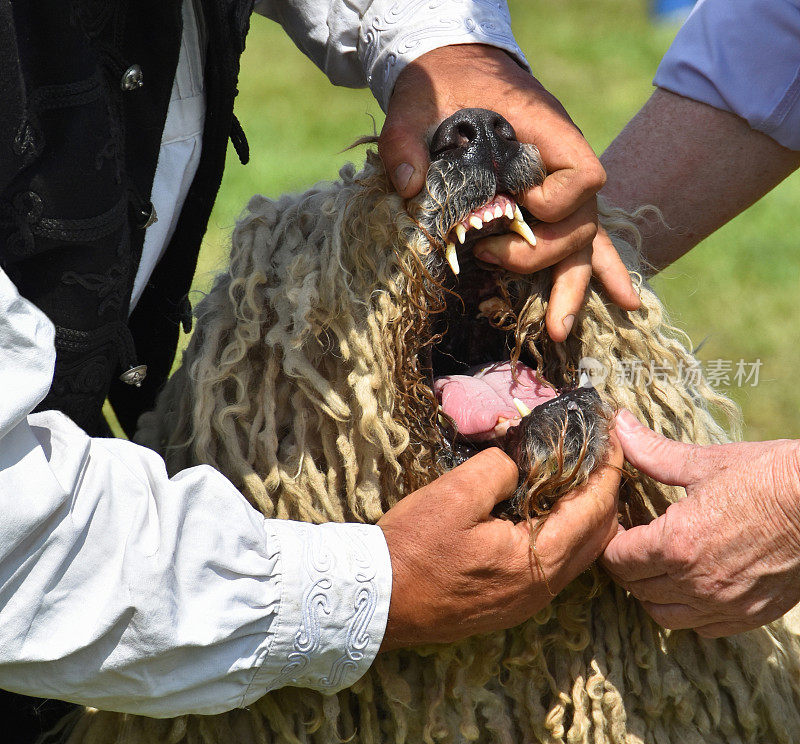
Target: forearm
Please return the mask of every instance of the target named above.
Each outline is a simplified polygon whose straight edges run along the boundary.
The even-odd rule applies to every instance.
[[[643,229],[643,253],[645,260],[658,270],[672,263],[706,237],[762,197],[800,165],[800,153],[783,147],[770,137],[751,128],[745,120],[733,114],[658,88],[651,98],[612,143],[601,158],[609,180],[601,193],[610,204],[630,209],[646,204],[654,205],[661,211],[663,221],[650,217]]]
[[[53,369],[53,327],[41,312],[20,297],[0,269],[0,382],[7,394],[0,401],[0,651],[0,688],[156,717],[189,713],[212,714],[249,704],[269,690],[291,685],[333,692],[352,683],[367,670],[381,642],[389,606],[391,567],[385,540],[377,526],[356,524],[314,525],[262,518],[221,474],[206,466],[191,468],[170,479],[158,454],[127,441],[90,438],[60,412],[27,413],[46,395]]]

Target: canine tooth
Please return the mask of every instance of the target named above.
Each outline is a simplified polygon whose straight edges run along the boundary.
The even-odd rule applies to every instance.
[[[469,219],[470,226],[476,229],[480,229],[483,227],[483,223],[481,219],[476,215],[472,215]]]
[[[509,227],[512,231],[518,234],[534,248],[536,245],[536,239],[534,234],[530,227],[516,214]],[[519,213],[518,208],[516,213]]]
[[[461,223],[455,225],[455,232],[458,240],[461,245],[465,241],[466,229]]]
[[[518,205],[514,204],[514,219],[519,221],[524,223],[524,219],[521,211]]]
[[[532,412],[519,398],[513,396],[512,401],[515,407],[523,418],[528,415]]]
[[[505,215],[509,220],[513,220],[514,218],[514,210],[510,202],[506,204],[505,211]]]
[[[455,244],[452,242],[448,242],[445,251],[445,256],[449,264],[455,275],[458,275],[460,271]]]
[[[494,216],[495,218],[499,218],[503,216],[503,210],[502,208],[499,204],[495,206],[494,211]]]

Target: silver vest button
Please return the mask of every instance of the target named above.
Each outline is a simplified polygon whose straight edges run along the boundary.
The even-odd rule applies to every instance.
[[[140,388],[147,374],[147,365],[139,365],[131,368],[119,376],[119,379],[126,384],[133,385]]]
[[[132,91],[137,89],[143,87],[143,72],[139,64],[132,64],[123,74],[121,80],[121,88],[125,91]]]
[[[146,229],[158,221],[158,216],[154,205],[150,202],[143,208],[141,214],[142,220],[141,224],[143,229]]]

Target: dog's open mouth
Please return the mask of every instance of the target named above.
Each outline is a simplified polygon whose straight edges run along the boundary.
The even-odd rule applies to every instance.
[[[497,194],[487,202],[473,209],[448,232],[445,253],[448,263],[455,274],[460,274],[457,245],[470,247],[475,241],[494,235],[505,234],[512,232],[522,236],[533,248],[537,243],[533,232],[514,197],[503,194]]]
[[[443,412],[450,420],[460,436],[472,444],[491,443],[505,436],[509,428],[518,424],[537,407],[556,397],[558,393],[552,386],[541,380],[534,370],[520,362],[514,365],[509,361],[479,366],[469,374],[444,375],[434,379],[434,390]]]
[[[460,463],[480,448],[499,444],[517,461],[523,486],[537,480],[541,474],[553,475],[565,485],[581,480],[598,463],[606,442],[607,416],[597,391],[572,378],[558,386],[541,376],[541,352],[518,348],[514,336],[516,321],[509,292],[512,275],[474,259],[472,248],[477,239],[514,232],[536,247],[531,217],[519,204],[522,193],[544,180],[544,169],[537,149],[517,142],[510,124],[493,112],[466,109],[445,121],[435,133],[425,195],[419,200],[414,216],[433,249],[427,268],[447,296],[445,308],[434,316],[432,331],[435,342],[426,361],[431,388],[437,398],[440,430],[449,447],[443,458],[448,467]],[[543,514],[560,494],[554,491],[540,497],[532,510]]]
[[[568,485],[581,482],[599,462],[606,442],[608,416],[597,392],[585,381],[572,376],[559,386],[543,377],[539,361],[525,348],[515,352],[514,323],[497,322],[509,308],[509,275],[500,269],[484,265],[473,257],[472,243],[488,234],[531,231],[513,196],[497,195],[475,207],[452,230],[459,238],[464,224],[470,223],[454,266],[447,247],[444,254],[453,271],[448,271],[441,260],[437,276],[447,294],[446,307],[434,318],[434,339],[428,362],[430,384],[439,405],[439,429],[448,446],[441,456],[446,466],[455,466],[485,447],[500,446],[518,463],[521,483],[514,498],[498,512],[512,518],[547,513],[557,498],[568,490]],[[559,486],[537,490],[548,477]],[[476,215],[485,214],[478,228]],[[526,228],[514,224],[517,218]],[[494,216],[500,206],[501,216]]]

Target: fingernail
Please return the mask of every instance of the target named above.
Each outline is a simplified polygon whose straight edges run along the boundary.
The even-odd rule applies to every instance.
[[[574,323],[575,317],[574,313],[566,316],[562,320],[562,324],[565,329],[567,336],[571,331]]]
[[[618,411],[615,417],[614,428],[620,431],[628,433],[632,432],[639,427],[639,421],[628,410],[623,408]]]
[[[494,265],[500,265],[500,261],[498,257],[491,253],[487,252],[481,252],[476,254],[477,259],[486,263]]]
[[[398,191],[402,191],[405,190],[409,183],[414,172],[414,168],[408,163],[402,163],[394,170],[394,179],[395,185]]]

